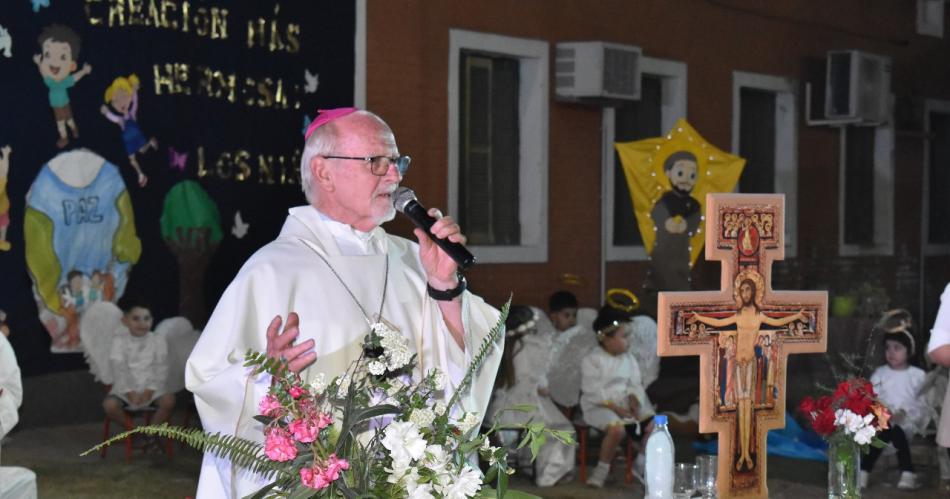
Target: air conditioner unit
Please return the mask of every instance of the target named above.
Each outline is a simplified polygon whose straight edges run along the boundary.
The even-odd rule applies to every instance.
[[[846,119],[857,120],[866,124],[880,124],[890,120],[891,60],[886,57],[854,50],[829,51],[827,58],[825,113],[827,119]]]
[[[640,100],[641,75],[640,64],[642,52],[640,47],[606,42],[583,42],[559,43],[556,46],[555,71],[555,95],[559,100],[608,104],[612,101]]]

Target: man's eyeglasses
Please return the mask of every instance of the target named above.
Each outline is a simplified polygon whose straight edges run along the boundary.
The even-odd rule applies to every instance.
[[[410,164],[411,160],[410,156],[402,156],[394,157],[380,156],[358,157],[329,155],[325,155],[321,157],[328,159],[337,159],[361,161],[370,166],[371,173],[377,176],[384,176],[388,173],[390,165],[395,165],[400,175],[404,176]]]

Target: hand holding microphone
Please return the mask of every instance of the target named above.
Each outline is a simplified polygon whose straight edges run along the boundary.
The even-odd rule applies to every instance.
[[[451,235],[442,238],[432,233],[431,228],[439,220],[430,215],[424,207],[417,200],[414,192],[406,187],[398,187],[393,194],[393,204],[396,209],[407,216],[418,227],[455,262],[460,270],[465,270],[474,265],[476,258],[459,242],[450,241]]]

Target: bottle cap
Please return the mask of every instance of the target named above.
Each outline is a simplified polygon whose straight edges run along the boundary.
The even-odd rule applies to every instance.
[[[666,415],[659,414],[654,416],[654,423],[660,425],[665,425],[669,422]]]

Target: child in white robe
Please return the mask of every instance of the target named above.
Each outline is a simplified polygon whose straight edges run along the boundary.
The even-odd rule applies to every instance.
[[[542,388],[568,417],[579,403],[580,391],[580,363],[590,350],[597,347],[591,331],[591,324],[596,316],[596,310],[589,308],[579,308],[577,299],[573,293],[561,290],[550,295],[547,317],[550,321],[541,320],[538,328],[543,332],[549,332],[552,337],[551,353],[547,371],[542,376],[539,383]]]
[[[581,406],[585,423],[605,433],[599,456],[599,462],[588,478],[587,484],[599,488],[603,486],[619,444],[625,436],[639,440],[646,438],[652,430],[654,409],[641,382],[640,368],[634,356],[628,351],[626,322],[630,320],[630,313],[605,305],[600,311],[593,325],[600,346],[589,353],[582,362],[582,385]],[[637,470],[642,469],[642,452],[637,458]]]
[[[142,301],[134,297],[127,296],[120,300],[120,307],[123,311],[122,325],[116,334],[110,350],[109,359],[112,371],[113,381],[109,395],[103,400],[103,407],[108,417],[124,426],[124,409],[136,410],[151,406],[156,408],[151,420],[151,424],[160,424],[169,421],[175,405],[175,395],[166,391],[168,376],[168,349],[165,338],[152,332],[153,319],[149,307]]]
[[[896,448],[899,464],[902,472],[896,488],[907,490],[912,490],[921,487],[912,462],[909,443],[915,434],[920,433],[929,418],[928,409],[919,393],[924,381],[926,374],[923,370],[909,363],[915,352],[915,341],[909,329],[909,321],[902,321],[898,326],[888,329],[884,337],[886,364],[879,367],[873,372],[870,380],[878,397],[888,408],[891,414],[888,429],[881,432],[878,436],[881,440],[890,443]],[[867,455],[862,457],[859,481],[862,488],[867,487],[870,473],[883,449],[872,447]]]
[[[0,365],[0,442],[6,435],[19,421],[18,409],[22,402],[22,384],[19,367],[11,345],[7,339],[9,329],[4,322],[0,319]],[[7,499],[36,499],[37,495],[36,474],[30,470],[22,467],[12,466],[0,466],[0,498]]]
[[[543,422],[550,429],[571,431],[573,427],[556,406],[540,384],[541,375],[547,371],[552,342],[551,333],[539,332],[537,326],[539,317],[537,312],[526,306],[512,306],[506,324],[506,341],[500,369],[496,381],[496,388],[488,414],[495,422],[503,424],[515,424],[526,423],[530,420]],[[574,468],[574,447],[563,443],[553,438],[549,438],[537,454],[535,482],[539,487],[549,487],[570,476]],[[531,405],[538,409],[533,412],[504,410],[515,405]]]

